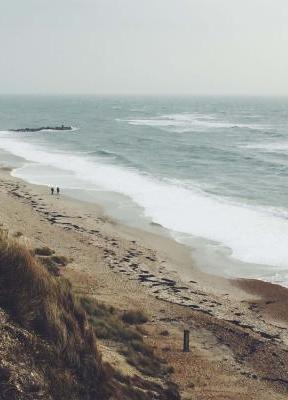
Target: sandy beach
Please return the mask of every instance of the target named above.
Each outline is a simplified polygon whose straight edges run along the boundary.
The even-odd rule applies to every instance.
[[[153,345],[156,352],[175,369],[172,378],[180,387],[183,399],[229,399],[233,400],[248,399],[286,399],[288,395],[288,310],[288,290],[279,286],[255,280],[229,280],[204,273],[198,270],[193,263],[193,256],[188,248],[167,237],[128,227],[107,217],[100,206],[75,200],[65,196],[51,196],[47,187],[33,185],[12,177],[9,168],[2,167],[0,173],[0,217],[2,228],[7,229],[29,247],[47,246],[72,261],[60,272],[71,281],[76,293],[90,294],[106,304],[124,309],[141,309],[149,315],[149,322],[145,325],[147,342]],[[107,343],[101,343],[102,356],[127,373],[135,373]],[[182,338],[184,329],[190,329],[190,353],[182,353]],[[164,331],[169,331],[169,336],[160,335]]]

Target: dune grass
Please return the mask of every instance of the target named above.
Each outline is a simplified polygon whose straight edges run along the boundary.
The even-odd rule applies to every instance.
[[[148,320],[148,318],[146,314],[139,310],[130,310],[125,312],[124,312],[122,316],[122,320],[127,323],[131,325],[135,325],[142,324],[146,323]]]
[[[34,249],[34,253],[35,255],[46,256],[50,256],[54,254],[55,253],[54,250],[50,249],[49,247],[45,246],[46,247],[42,247],[36,248]]]
[[[24,247],[6,232],[0,230],[0,306],[16,324],[16,332],[18,326],[30,333],[29,343],[22,343],[22,349],[28,362],[44,374],[45,387],[51,400],[148,400],[155,398],[162,400],[180,400],[177,387],[165,379],[162,386],[140,377],[126,377],[107,364],[103,363],[96,344],[97,337],[111,340],[117,343],[128,362],[144,374],[156,377],[165,377],[169,371],[154,354],[152,349],[144,343],[141,331],[122,320],[123,313],[86,297],[78,298],[74,296],[70,282],[45,268],[40,258],[51,258],[53,251],[41,250],[34,253]],[[9,370],[0,370],[0,398],[4,400],[19,399],[11,396],[15,388],[9,376]],[[37,399],[32,393],[23,393],[23,399]],[[13,366],[13,370],[17,371],[17,361]],[[32,388],[24,390],[36,390]]]
[[[48,271],[49,272],[55,276],[60,276],[61,272],[61,268],[66,267],[69,263],[71,260],[64,256],[55,255],[49,256],[36,255],[37,259],[37,260],[41,262],[41,263]]]
[[[118,344],[120,351],[125,357],[128,363],[133,366],[139,371],[145,375],[153,377],[164,377],[172,372],[171,368],[167,367],[164,362],[155,355],[153,349],[144,342],[141,330],[131,324],[135,325],[136,321],[140,324],[148,321],[147,316],[140,311],[130,311],[123,313],[111,307],[108,307],[92,298],[82,297],[80,301],[89,317],[89,320],[95,329],[96,336],[102,339],[107,339],[112,340]]]
[[[58,381],[58,392],[63,385],[63,381],[69,381],[71,389],[64,385],[62,396],[67,396],[66,389],[70,392],[83,392],[88,399],[93,392],[93,399],[98,400],[107,398],[107,379],[106,372],[96,345],[94,332],[87,320],[86,315],[82,307],[74,297],[69,282],[62,278],[57,278],[50,274],[33,256],[30,251],[13,239],[9,238],[7,232],[0,232],[0,306],[7,311],[15,321],[25,328],[36,333],[51,345],[45,357],[52,358],[55,371],[49,367],[46,374],[50,374],[52,387]]]

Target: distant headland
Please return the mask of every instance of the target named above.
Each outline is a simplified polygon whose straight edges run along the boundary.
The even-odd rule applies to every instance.
[[[68,126],[62,125],[60,126],[53,126],[55,127],[49,126],[44,126],[37,128],[25,128],[15,129],[11,129],[12,132],[39,132],[45,130],[62,131],[71,130],[73,129],[72,126]]]

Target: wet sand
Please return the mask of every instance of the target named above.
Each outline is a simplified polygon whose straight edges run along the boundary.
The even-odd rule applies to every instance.
[[[278,286],[254,280],[229,280],[200,272],[195,266],[189,249],[167,237],[128,227],[106,216],[100,206],[74,200],[64,196],[51,196],[47,187],[32,185],[12,177],[6,167],[0,170],[0,220],[2,227],[14,234],[21,232],[20,240],[30,247],[49,246],[58,253],[72,258],[73,262],[63,269],[63,274],[72,281],[76,292],[89,294],[106,303],[124,309],[139,308],[148,313],[147,340],[154,346],[156,351],[174,367],[175,371],[172,377],[181,387],[183,399],[285,399],[288,395],[288,315],[287,310],[288,290]],[[191,351],[187,354],[181,352],[183,328],[189,328],[191,333]],[[109,359],[113,350],[103,346],[103,356]],[[168,337],[161,335],[162,330],[168,330]]]
[[[276,284],[272,284],[258,280],[254,279],[250,279],[248,280],[237,280],[233,283],[241,288],[245,290],[246,293],[251,294],[254,298],[256,294],[260,298],[256,301],[251,300],[251,305],[249,306],[259,313],[261,313],[265,318],[265,320],[272,321],[270,322],[286,328],[288,327],[288,289]]]

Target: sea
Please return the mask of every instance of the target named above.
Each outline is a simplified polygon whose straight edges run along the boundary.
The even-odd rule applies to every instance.
[[[88,96],[0,96],[0,164],[13,166],[13,175],[35,184],[60,187],[62,193],[81,200],[101,204],[107,214],[127,225],[148,230],[156,229],[191,248],[191,261],[208,273],[232,277],[256,278],[288,286],[288,98],[256,97],[131,97],[109,96],[104,97]],[[58,126],[62,124],[72,126],[72,131],[43,130],[39,132],[12,132],[18,128],[35,128],[43,126]]]

